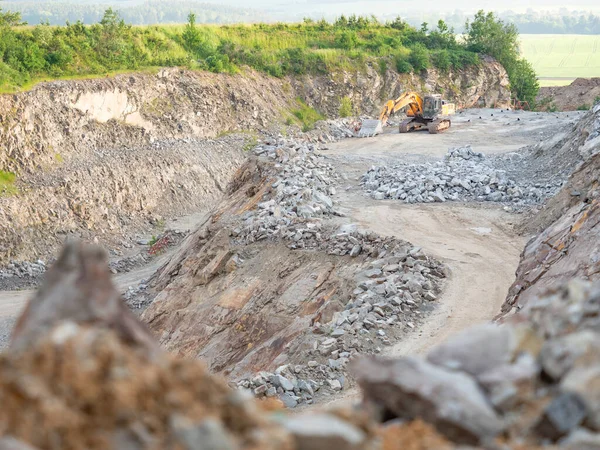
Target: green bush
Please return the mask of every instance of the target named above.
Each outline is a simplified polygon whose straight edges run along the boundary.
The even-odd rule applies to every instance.
[[[18,189],[15,185],[16,176],[14,173],[2,171],[0,169],[0,196],[7,195],[13,195],[18,193]]]
[[[588,104],[583,104],[577,107],[578,112],[579,111],[587,111],[592,107]]]
[[[452,66],[452,62],[450,56],[449,51],[444,49],[445,50],[440,50],[434,51],[431,55],[431,59],[433,66],[437,68],[443,72],[447,72]]]
[[[353,107],[351,99],[349,97],[345,97],[341,99],[341,101],[339,111],[339,116],[343,118],[350,117],[353,113]]]
[[[305,132],[313,129],[316,122],[325,118],[317,111],[314,108],[310,107],[300,99],[297,98],[298,108],[292,110],[292,114],[297,118],[302,126],[302,130]]]
[[[354,49],[358,46],[358,41],[357,34],[353,31],[342,31],[336,35],[335,43],[336,47],[348,50]]]
[[[422,44],[419,43],[412,46],[410,55],[408,61],[417,73],[418,72],[425,70],[429,67],[430,63],[430,57],[429,52],[426,47]]]

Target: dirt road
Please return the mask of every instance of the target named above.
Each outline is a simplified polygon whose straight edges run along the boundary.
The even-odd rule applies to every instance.
[[[514,226],[521,220],[520,216],[505,211],[502,205],[453,203],[409,205],[397,200],[377,201],[365,197],[357,179],[372,165],[408,161],[418,163],[442,158],[450,147],[469,145],[476,151],[492,154],[511,152],[526,145],[538,142],[541,137],[555,133],[557,125],[563,125],[571,120],[567,115],[543,115],[527,112],[503,112],[488,110],[470,110],[455,118],[451,130],[443,134],[431,135],[425,132],[399,134],[393,129],[387,128],[385,134],[373,138],[344,140],[330,146],[330,150],[322,152],[348,179],[340,201],[343,210],[352,221],[383,235],[392,235],[422,247],[426,253],[446,263],[451,273],[435,310],[420,328],[387,351],[391,355],[421,353],[454,334],[474,324],[489,321],[498,313],[512,282],[527,237],[518,235]]]
[[[0,351],[8,345],[13,325],[29,299],[34,295],[35,290],[20,290],[16,291],[0,291]],[[135,269],[129,272],[117,275],[114,278],[115,283],[120,291],[123,292],[127,290],[129,286],[137,286],[142,280],[147,279],[172,255],[176,248],[172,248],[164,254],[152,260],[149,264]],[[176,231],[187,231],[195,229],[198,224],[206,220],[209,216],[206,210],[171,220],[167,222],[166,228]]]

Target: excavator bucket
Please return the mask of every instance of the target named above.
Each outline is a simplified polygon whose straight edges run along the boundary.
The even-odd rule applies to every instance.
[[[382,132],[383,130],[382,121],[378,120],[365,120],[362,122],[362,126],[358,133],[358,137],[372,137]]]

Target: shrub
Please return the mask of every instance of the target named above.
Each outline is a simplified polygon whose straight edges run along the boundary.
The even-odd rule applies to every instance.
[[[317,111],[314,108],[310,107],[300,99],[298,99],[298,108],[293,110],[292,109],[292,114],[299,120],[302,126],[302,130],[305,132],[313,129],[316,122],[325,118]]]
[[[356,32],[352,31],[344,31],[336,35],[335,43],[336,47],[348,50],[355,49],[358,43],[358,38]]]
[[[5,195],[13,195],[18,193],[18,189],[15,185],[16,176],[14,173],[2,171],[0,169],[0,196]]]
[[[341,101],[339,111],[339,116],[343,118],[350,117],[353,113],[353,107],[351,99],[349,97],[345,97],[341,99]]]
[[[428,68],[430,64],[430,57],[429,52],[424,45],[419,43],[412,46],[410,55],[408,61],[417,73]]]
[[[434,66],[443,72],[447,72],[452,65],[451,59],[448,50],[440,50],[436,51],[431,54],[431,59]]]
[[[583,104],[577,107],[578,112],[579,111],[586,111],[590,109],[590,105],[586,104]]]

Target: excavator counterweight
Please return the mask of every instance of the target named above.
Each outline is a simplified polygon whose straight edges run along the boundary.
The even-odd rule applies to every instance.
[[[407,118],[400,123],[398,132],[403,133],[424,128],[428,129],[429,133],[436,134],[447,130],[451,125],[451,121],[447,116],[454,114],[456,109],[454,104],[445,102],[438,93],[436,94],[423,97],[414,92],[406,92],[395,100],[390,100],[386,102],[380,114],[378,121],[370,120],[363,122],[363,126],[359,132],[359,136],[373,136],[382,131],[390,117],[401,109],[406,108],[406,112]]]

